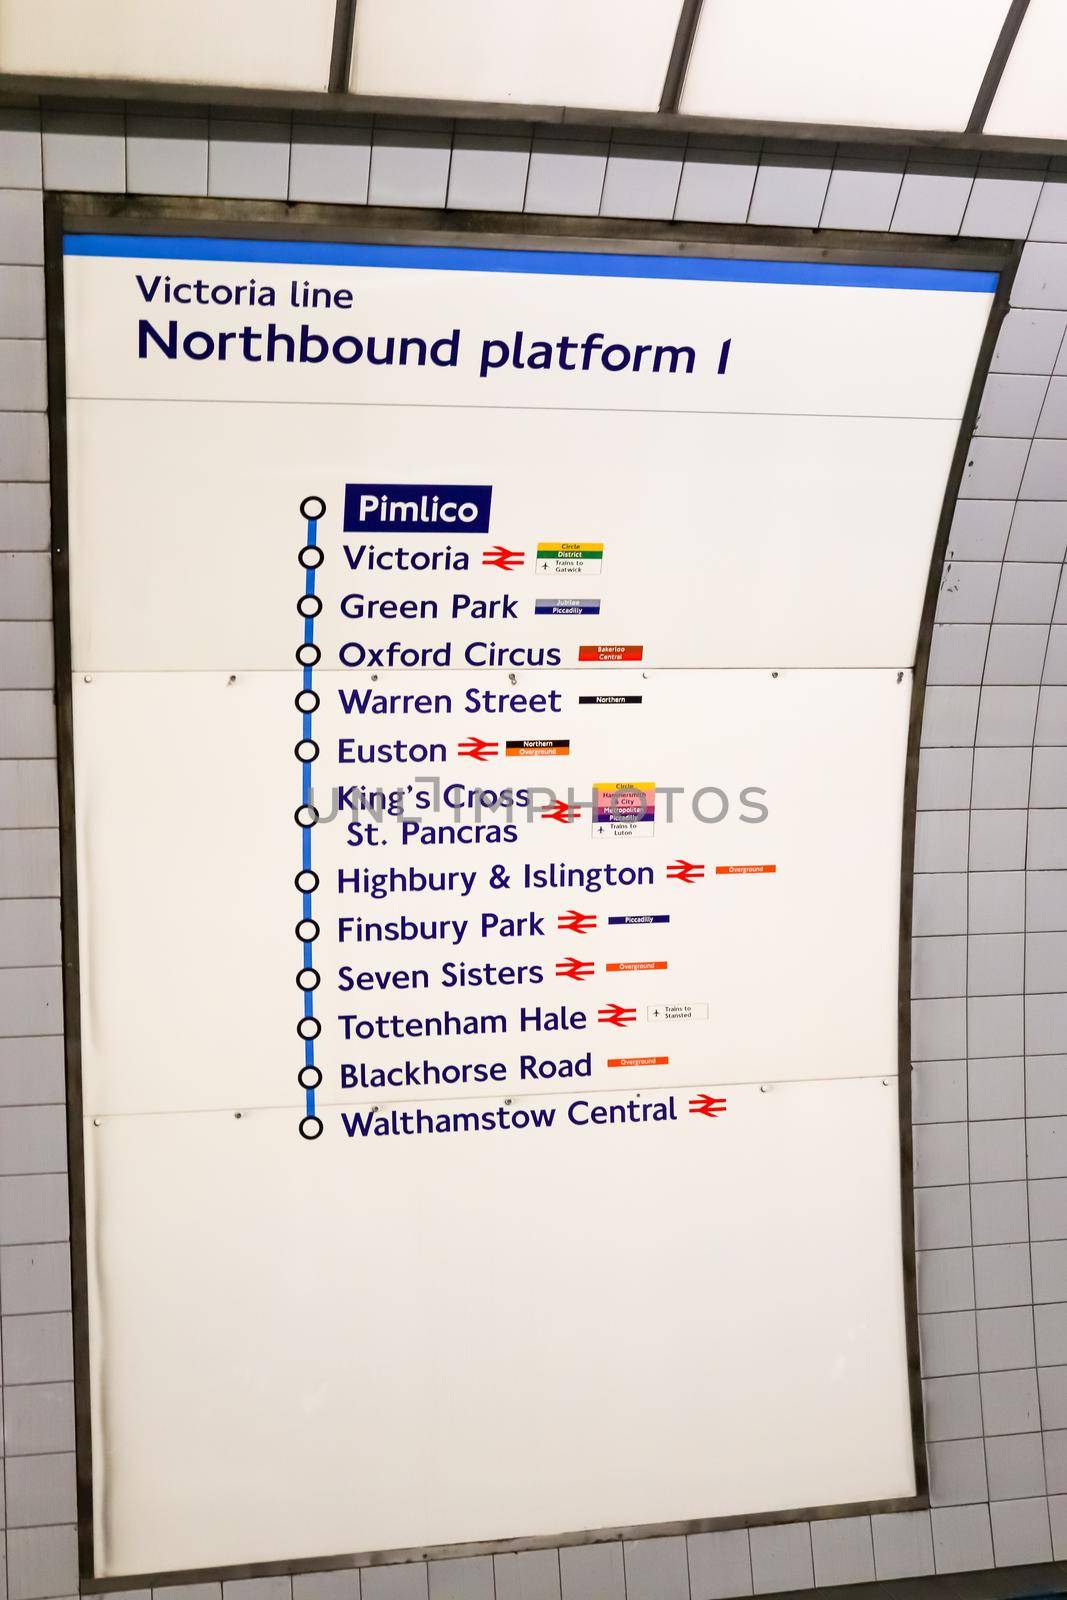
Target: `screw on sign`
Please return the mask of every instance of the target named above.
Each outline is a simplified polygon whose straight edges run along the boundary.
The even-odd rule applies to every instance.
[[[478,761],[483,761],[491,757],[496,757],[499,753],[499,743],[484,740],[476,736],[472,736],[458,744],[457,752],[460,757],[468,757]]]
[[[714,1118],[725,1112],[727,1103],[725,1099],[714,1097],[706,1093],[702,1093],[689,1101],[689,1110],[691,1114]]]
[[[597,922],[596,916],[592,914],[585,914],[575,910],[568,910],[568,912],[558,915],[557,924],[559,930],[583,935],[592,931],[596,928]]]

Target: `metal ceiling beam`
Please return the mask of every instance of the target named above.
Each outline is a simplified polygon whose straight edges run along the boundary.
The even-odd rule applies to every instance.
[[[1012,0],[980,87],[966,129],[972,133],[980,133],[983,129],[1009,58],[1029,5],[1029,0]]]
[[[829,141],[846,146],[894,145],[912,148],[931,155],[989,150],[1034,157],[1067,154],[1067,138],[987,134],[970,128],[958,131],[713,117],[671,112],[638,112],[506,102],[459,101],[287,89],[252,89],[228,85],[154,82],[142,79],[64,77],[0,72],[0,106],[67,109],[90,102],[109,110],[124,101],[132,108],[179,104],[233,112],[241,108],[316,114],[334,123],[370,115],[387,117],[466,118],[481,123],[489,134],[497,121],[522,122],[564,133],[570,126],[606,130],[625,128],[714,135],[724,140],[762,138],[804,144]]]
[[[352,57],[356,0],[336,0],[335,14],[328,85],[328,92],[333,95],[347,94],[348,90]]]
[[[665,77],[659,108],[661,113],[677,112],[680,97],[702,7],[703,0],[684,0]]]

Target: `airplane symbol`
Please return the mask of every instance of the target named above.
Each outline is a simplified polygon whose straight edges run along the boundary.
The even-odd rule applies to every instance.
[[[594,963],[580,960],[574,957],[570,957],[556,964],[556,977],[565,977],[578,981],[582,981],[592,976],[595,970]]]
[[[585,934],[595,929],[597,920],[595,915],[582,913],[574,910],[558,915],[558,930],[580,934]]]
[[[457,750],[458,755],[468,757],[481,762],[492,756],[497,756],[499,752],[499,743],[486,741],[478,737],[472,736],[458,745]]]
[[[704,878],[705,868],[704,864],[694,864],[683,858],[667,866],[665,874],[666,878],[688,883]]]
[[[520,551],[513,551],[499,545],[483,551],[483,564],[489,566],[495,566],[506,572],[522,566],[524,562],[524,553]]]
[[[616,1003],[599,1009],[598,1018],[600,1022],[620,1027],[624,1027],[637,1020],[636,1009],[621,1006]]]
[[[698,1114],[713,1118],[725,1111],[727,1103],[725,1099],[711,1096],[706,1093],[702,1093],[689,1101],[689,1110],[691,1114]]]

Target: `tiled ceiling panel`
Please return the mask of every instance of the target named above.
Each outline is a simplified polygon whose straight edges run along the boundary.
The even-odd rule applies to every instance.
[[[680,103],[683,112],[731,119],[961,131],[965,127],[1009,7],[1009,0],[897,0],[890,6],[870,0],[705,0]],[[1064,0],[1050,0],[1051,5],[1065,11]]]
[[[1067,139],[1067,4],[1062,0],[1031,0],[986,123],[985,131],[992,134]]]
[[[0,7],[0,72],[90,78],[145,80],[317,91],[328,87],[335,0],[302,0],[298,9],[286,0],[2,0]]]
[[[540,0],[534,5],[521,0],[358,0],[351,87],[361,94],[479,102],[578,106],[616,110],[654,111],[658,107],[681,7],[681,0]]]

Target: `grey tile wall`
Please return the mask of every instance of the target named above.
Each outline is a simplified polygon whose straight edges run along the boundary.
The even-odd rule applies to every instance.
[[[51,672],[41,188],[631,217],[1028,239],[969,456],[941,584],[922,744],[914,908],[914,1116],[920,1338],[931,1477],[931,1510],[224,1584],[229,1600],[705,1600],[1067,1558],[1067,584],[1067,179],[1038,158],[964,158],[873,147],[762,146],[756,141],[429,122],[415,118],[324,118],[112,105],[0,109],[0,553],[0,925],[0,1353],[2,1357],[6,1584],[11,1600],[64,1600],[78,1591],[74,1530],[72,1345],[63,1117],[54,718]],[[176,1600],[220,1600],[218,1583],[164,1590]]]

